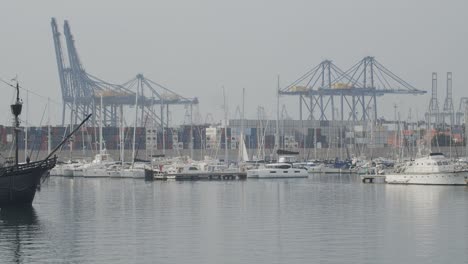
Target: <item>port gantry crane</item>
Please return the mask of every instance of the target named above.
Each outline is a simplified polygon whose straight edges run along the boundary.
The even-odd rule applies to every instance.
[[[308,111],[308,120],[333,121],[361,121],[377,119],[377,102],[376,97],[388,94],[409,94],[416,95],[425,94],[426,91],[419,90],[414,87],[393,73],[381,64],[373,57],[368,56],[357,63],[345,72],[329,60],[325,60],[303,75],[298,79],[289,85],[279,90],[279,95],[299,95],[299,108],[300,120],[303,120],[303,105]],[[339,109],[335,108],[337,97],[339,100]],[[335,110],[339,110],[337,114]]]
[[[459,101],[459,105],[458,110],[456,113],[456,124],[458,125],[462,125],[464,122],[464,117],[466,110],[468,106],[468,97],[461,97]]]
[[[103,110],[102,114],[103,125],[118,126],[118,112],[123,112],[123,106],[135,107],[136,102],[140,112],[137,116],[141,114],[141,122],[143,123],[144,116],[147,116],[157,125],[163,128],[168,126],[169,114],[169,105],[190,105],[190,108],[194,105],[198,104],[198,98],[186,98],[167,88],[151,80],[146,78],[141,74],[123,84],[113,84],[102,80],[86,72],[80,61],[73,36],[70,29],[68,21],[64,21],[64,33],[68,55],[68,65],[65,64],[65,59],[62,51],[60,35],[55,18],[52,18],[51,23],[57,63],[63,102],[62,117],[62,125],[65,124],[66,111],[69,110],[71,124],[76,124],[85,114],[93,113],[92,126],[98,126],[97,122],[100,118],[100,102],[102,97]],[[160,105],[159,113],[155,106]]]

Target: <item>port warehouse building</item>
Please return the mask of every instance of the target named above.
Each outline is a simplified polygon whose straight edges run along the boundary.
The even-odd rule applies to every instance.
[[[328,121],[300,120],[280,120],[278,125],[280,138],[280,146],[285,149],[306,148],[326,148],[349,147],[360,145],[379,148],[396,146],[400,144],[414,144],[426,135],[425,125],[413,126],[404,123],[400,125],[392,123],[388,124],[379,123],[373,124],[367,121]],[[140,149],[172,149],[189,149],[193,141],[193,149],[225,149],[224,125],[184,125],[164,130],[164,142],[161,128],[147,127],[136,127],[136,146]],[[236,119],[227,121],[227,149],[238,149],[242,125],[244,128],[245,144],[248,149],[256,149],[260,147],[267,149],[273,149],[275,144],[276,120],[243,120]],[[72,139],[73,149],[80,149],[84,146],[88,149],[97,149],[99,145],[99,127],[84,127]],[[47,150],[48,134],[48,126],[28,127],[28,149]],[[103,137],[105,148],[111,150],[120,148],[119,127],[103,127]],[[10,148],[14,140],[12,126],[0,126],[0,143],[3,150]],[[70,131],[70,127],[55,126],[51,129],[51,147],[58,145],[65,135]],[[463,144],[463,126],[452,127],[452,134],[453,142]],[[124,127],[125,142],[125,149],[131,149],[133,142],[133,127]],[[25,132],[24,127],[19,134],[19,147],[24,149],[25,141]],[[68,149],[70,145],[65,145],[62,149]],[[192,130],[192,142],[189,138]],[[449,133],[447,129],[444,133]],[[433,136],[436,131],[432,131]]]

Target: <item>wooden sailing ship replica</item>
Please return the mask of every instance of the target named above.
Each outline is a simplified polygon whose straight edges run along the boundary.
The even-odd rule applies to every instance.
[[[18,163],[18,146],[19,118],[22,108],[22,103],[19,97],[19,86],[17,83],[16,88],[16,102],[11,105],[11,111],[14,116],[15,134],[15,159],[13,164],[0,167],[0,208],[23,205],[31,205],[35,196],[36,191],[40,188],[42,180],[49,176],[49,172],[55,165],[57,160],[56,156],[52,157],[57,150],[78,130],[80,126],[89,119],[90,115],[72,132],[43,160],[32,162],[27,161],[26,163]]]

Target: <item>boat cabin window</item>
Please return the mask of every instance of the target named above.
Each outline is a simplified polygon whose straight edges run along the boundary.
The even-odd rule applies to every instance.
[[[296,162],[297,160],[295,156],[281,156],[280,158],[279,156],[278,162]]]
[[[291,168],[291,165],[287,164],[269,164],[265,166],[271,168],[283,169],[287,169]]]
[[[196,167],[189,167],[189,171],[199,170],[196,168]]]

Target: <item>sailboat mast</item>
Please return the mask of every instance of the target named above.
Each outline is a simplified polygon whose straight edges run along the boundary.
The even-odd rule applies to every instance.
[[[400,150],[399,159],[402,160],[403,160],[404,154],[404,135],[403,131],[404,127],[402,125],[400,117],[400,113],[398,113],[398,120],[399,134],[399,144]]]
[[[137,125],[138,111],[138,87],[137,90],[135,98],[135,119],[133,133],[132,151],[132,167],[133,167],[135,159],[135,150],[136,132]]]
[[[468,143],[467,145],[468,139],[468,132],[466,128],[468,124],[468,104],[465,104],[464,123],[465,121],[465,140],[466,152],[465,156],[468,157]]]
[[[82,153],[83,157],[86,157],[85,143],[84,136],[84,128],[81,129],[81,133],[82,149]]]
[[[72,136],[69,141],[69,153],[70,163],[72,160],[73,144],[73,136]],[[73,131],[73,125],[74,124],[70,123],[70,132]]]
[[[18,137],[19,127],[19,123],[18,116],[15,116],[15,146],[16,146],[15,149],[15,164],[18,165]]]
[[[76,97],[75,99],[74,97],[73,102],[70,108],[70,132],[73,131],[73,126],[75,122],[74,121],[74,115],[76,116]],[[69,141],[69,156],[70,162],[72,161],[73,143],[74,136],[72,136]],[[75,119],[76,122],[76,117]]]
[[[244,146],[245,146],[244,139],[244,121],[245,115],[244,117],[245,103],[245,88],[243,88],[242,93],[242,104],[241,123],[241,128],[240,139],[239,150],[239,154],[238,161],[245,161],[243,160]]]
[[[431,122],[432,110],[430,109],[429,108],[428,125],[428,129],[427,127],[428,135],[426,135],[426,138],[428,138],[428,141],[430,153],[432,153],[432,135]]]
[[[339,136],[338,135],[339,142],[339,146],[340,156],[340,160],[343,160],[343,150],[342,145],[343,147],[342,134],[342,127],[340,123],[340,126],[338,128],[339,132],[338,130]]]
[[[193,129],[193,105],[191,102],[190,107],[190,157],[193,161],[194,155],[194,146]]]
[[[19,120],[18,116],[21,114],[22,106],[19,96],[19,85],[18,82],[16,86],[17,96],[15,104],[11,105],[11,109],[13,114],[15,117],[15,164],[17,167],[18,163],[18,140],[19,124]]]
[[[102,126],[103,118],[103,102],[102,93],[100,96],[100,117],[99,122],[100,120],[99,129],[99,150],[101,154],[103,150],[103,130]]]
[[[228,143],[227,136],[227,123],[228,115],[227,113],[228,111],[226,103],[226,99],[225,90],[223,86],[223,91],[224,109],[224,138],[225,152],[224,159],[226,164],[228,164],[228,150],[227,141]]]
[[[48,126],[48,143],[47,147],[48,153],[49,155],[51,151],[51,134],[50,117],[50,98],[48,98],[48,103],[47,107],[48,113],[48,122],[47,120]]]
[[[314,157],[316,161],[317,159],[317,127],[318,126],[314,125],[314,136],[313,134],[314,138]]]
[[[164,100],[163,98],[161,103],[160,110],[161,121],[162,139],[162,153],[165,154],[165,143],[166,145],[165,139],[165,135],[164,118]],[[152,147],[151,150],[153,149]],[[152,136],[151,138],[153,138]],[[157,133],[156,134],[157,136]]]
[[[277,110],[276,119],[276,126],[275,143],[275,150],[276,152],[279,148],[279,144],[280,140],[279,135],[279,117],[280,113],[279,106],[279,96],[280,78],[278,74],[277,79],[277,102],[276,106]]]
[[[123,107],[121,104],[120,109],[120,129],[119,133],[120,139],[120,157],[122,165],[123,167],[124,161],[124,134],[123,117]]]
[[[397,104],[394,104],[394,138],[394,149],[393,147],[394,154],[394,158],[396,161],[398,154],[398,150],[397,141],[398,131],[397,114]]]
[[[24,159],[26,163],[28,156],[28,112],[29,96],[29,92],[30,91],[26,90],[26,112],[25,129],[25,136],[24,140],[25,144]]]

